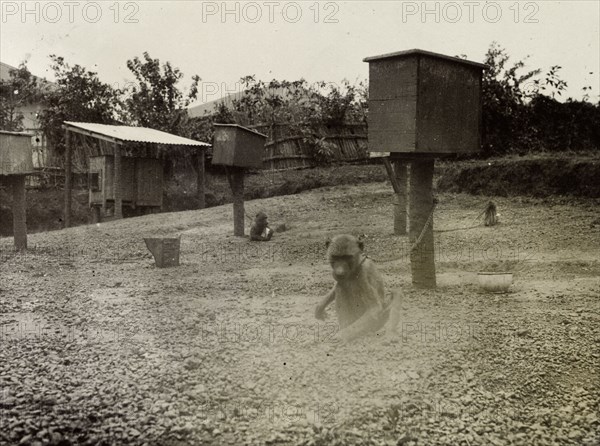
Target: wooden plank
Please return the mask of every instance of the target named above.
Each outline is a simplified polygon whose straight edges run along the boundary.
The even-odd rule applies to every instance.
[[[13,224],[14,245],[16,250],[23,250],[27,249],[27,236],[26,213],[26,200],[25,179],[25,175],[10,175],[10,180],[12,191],[12,202]]]
[[[232,192],[233,198],[233,216],[234,236],[244,236],[244,221],[245,217],[244,204],[244,169],[237,167],[228,167],[226,171]]]
[[[111,155],[104,156],[104,162],[103,173],[105,178],[103,187],[105,200],[114,200],[114,157],[111,152]]]
[[[99,176],[99,190],[95,191],[91,189],[88,184],[89,190],[89,205],[91,206],[94,204],[101,204],[104,192],[103,189],[103,180],[104,182],[103,173],[104,157],[100,156],[93,156],[89,158],[89,173],[97,173]]]
[[[135,203],[137,196],[136,171],[136,167],[135,164],[136,158],[121,156],[121,163],[122,172],[121,179],[121,200]]]
[[[65,125],[63,125],[63,128],[70,132],[76,133],[102,140],[116,144],[122,145],[124,141],[114,138],[110,137],[97,133],[87,130],[85,130]]]
[[[14,134],[0,134],[0,175],[22,175],[32,173],[35,171],[33,163],[33,152],[30,135]]]
[[[381,152],[410,152],[415,150],[416,146],[416,120],[417,100],[416,95],[392,100],[383,101],[369,100],[369,139],[368,139],[369,151]]]
[[[434,207],[432,190],[434,166],[434,159],[411,162],[410,174],[409,197],[409,239],[411,247],[419,241],[416,247],[410,251],[410,259],[413,285],[418,288],[436,288],[436,282],[433,227],[433,220],[426,226]]]
[[[114,156],[114,169],[113,182],[114,204],[114,217],[117,219],[123,218],[122,209],[123,200],[122,199],[122,179],[123,171],[122,167],[121,148],[118,144],[113,144]]]
[[[369,101],[389,100],[401,97],[412,96],[416,96],[418,58],[415,56],[399,59],[390,59],[369,63]],[[369,132],[371,131],[371,127],[369,123]]]
[[[407,210],[408,174],[408,163],[397,160],[393,162],[396,184],[397,186],[395,190],[396,193],[395,198],[396,198],[394,206],[394,235],[407,235],[407,220],[408,214]]]
[[[360,134],[356,135],[348,134],[339,134],[329,135],[320,133],[316,136],[326,139],[324,140],[341,139],[347,139],[351,140],[360,139],[367,139],[369,134]],[[299,140],[305,140],[306,136],[297,136],[288,136],[274,140],[271,140],[265,144],[265,147],[269,147],[280,144],[285,142]]]
[[[72,163],[71,159],[72,157],[72,140],[71,136],[70,131],[66,131],[65,140],[65,157],[64,161],[65,167],[65,183],[64,190],[65,188],[64,197],[64,227],[66,228],[70,227],[71,219],[71,211],[72,193],[71,189]]]
[[[422,57],[419,72],[419,90],[417,136],[416,135],[418,152],[443,153],[461,153],[478,151],[480,146],[481,93],[480,88],[481,71],[478,67],[457,64],[447,60]]]
[[[197,153],[197,196],[199,203],[199,209],[205,209],[205,150],[203,147],[199,147]]]
[[[163,195],[163,168],[160,160],[151,158],[136,158],[135,160],[137,181],[136,202],[138,206],[142,206],[161,207]]]

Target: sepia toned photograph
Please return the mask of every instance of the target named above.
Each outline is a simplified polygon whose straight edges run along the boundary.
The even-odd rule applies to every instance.
[[[211,446],[600,446],[600,3],[594,0],[402,1],[0,1],[0,446]]]

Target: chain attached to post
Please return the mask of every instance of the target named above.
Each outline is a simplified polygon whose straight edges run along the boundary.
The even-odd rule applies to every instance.
[[[412,253],[418,246],[421,242],[428,227],[431,225],[435,208],[438,202],[438,200],[434,198],[433,201],[433,205],[430,212],[429,216],[423,227],[419,236],[415,242],[411,247],[410,252]]]

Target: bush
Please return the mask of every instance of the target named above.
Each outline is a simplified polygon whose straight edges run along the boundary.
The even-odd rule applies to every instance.
[[[488,157],[514,153],[520,154],[543,151],[586,150],[598,150],[600,146],[600,103],[594,104],[588,102],[591,87],[584,87],[585,94],[582,101],[569,99],[565,102],[559,102],[555,98],[562,95],[568,84],[559,77],[560,66],[554,66],[540,79],[541,70],[537,69],[521,74],[517,73],[526,66],[523,60],[508,67],[509,57],[505,49],[501,48],[494,41],[486,55],[485,62],[488,67],[484,72],[482,85],[483,115],[482,153],[478,156]]]

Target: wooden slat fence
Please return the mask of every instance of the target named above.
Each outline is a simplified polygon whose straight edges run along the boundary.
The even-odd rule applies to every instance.
[[[317,164],[314,154],[315,148],[315,141],[321,139],[332,144],[333,160],[339,162],[356,162],[368,159],[367,144],[367,129],[365,124],[351,124],[338,127],[329,127],[323,126],[315,130],[313,134],[306,135],[298,134],[298,130],[287,124],[278,124],[271,126],[251,126],[256,130],[268,136],[263,161],[264,168],[271,170],[279,170],[298,169],[312,167]]]

